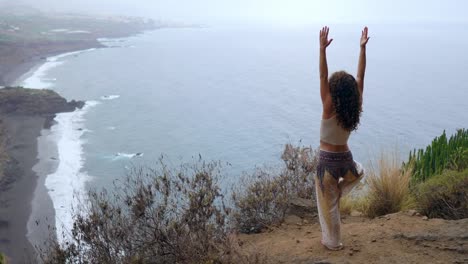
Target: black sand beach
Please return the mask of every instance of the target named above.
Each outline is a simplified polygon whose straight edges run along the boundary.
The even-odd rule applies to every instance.
[[[5,98],[0,93],[0,127],[3,131],[0,140],[0,164],[0,252],[6,255],[10,263],[36,262],[34,255],[34,247],[43,245],[44,241],[51,236],[55,236],[55,213],[52,202],[44,184],[47,175],[54,172],[58,165],[56,144],[46,137],[50,132],[51,119],[56,113],[73,110],[68,103],[63,104],[61,97],[56,94],[46,100],[52,100],[56,108],[42,105],[37,107],[49,113],[35,113],[33,108],[23,112],[21,107],[13,109],[3,109],[5,105],[15,105],[16,96]],[[129,23],[111,19],[101,20],[90,18],[83,19],[79,18],[77,23],[71,18],[61,20],[62,26],[78,24],[81,29],[89,30],[90,34],[84,34],[78,38],[68,39],[44,39],[30,36],[36,32],[13,33],[0,31],[0,35],[12,36],[6,41],[0,41],[0,86],[9,86],[17,84],[22,76],[45,62],[48,57],[70,52],[94,48],[105,47],[96,39],[127,37],[140,33],[144,30],[154,29],[154,24],[135,19],[133,23]],[[52,21],[56,24],[58,20],[50,19],[46,14],[41,21]],[[21,23],[23,18],[19,16],[16,22]],[[17,98],[29,97],[23,94]],[[99,25],[98,29],[94,32],[95,25]]]
[[[1,199],[0,210],[0,250],[5,253],[13,260],[20,262],[28,261],[31,256],[33,249],[26,236],[27,232],[27,224],[31,211],[31,202],[36,185],[37,177],[32,168],[37,162],[37,138],[45,123],[45,117],[12,116],[6,117],[2,117],[4,128],[9,139],[7,146],[7,150],[12,160],[7,167],[5,173],[4,177],[0,182]],[[52,205],[50,200],[45,200],[42,202]]]
[[[34,248],[28,239],[28,229],[30,241],[35,241],[34,245],[40,245],[53,233],[54,221],[54,212],[51,200],[48,196],[44,184],[45,176],[53,171],[55,163],[50,163],[50,157],[43,157],[44,162],[38,162],[38,143],[41,148],[39,153],[48,156],[53,155],[54,145],[46,145],[42,137],[38,138],[41,134],[45,135],[48,131],[51,120],[56,113],[73,111],[78,107],[82,107],[84,102],[68,102],[56,93],[51,91],[17,88],[0,89],[0,111],[2,143],[0,148],[2,169],[0,184],[0,251],[5,254],[15,263],[31,262],[34,257]],[[28,221],[33,223],[28,226]],[[33,215],[31,213],[34,205]],[[33,197],[36,197],[33,204]]]

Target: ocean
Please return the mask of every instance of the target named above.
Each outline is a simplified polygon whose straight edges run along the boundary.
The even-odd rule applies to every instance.
[[[54,204],[58,235],[63,231],[62,226],[71,227],[71,205],[75,203],[76,194],[91,188],[112,188],[113,181],[124,177],[131,166],[155,166],[162,154],[170,167],[197,160],[200,154],[205,160],[219,160],[227,163],[223,170],[223,188],[235,184],[240,175],[251,172],[257,167],[279,165],[284,144],[289,143],[317,147],[319,142],[319,128],[321,116],[318,75],[318,33],[321,26],[304,28],[261,29],[257,28],[190,28],[162,29],[123,39],[105,39],[99,40],[108,47],[64,54],[49,59],[46,63],[22,78],[21,84],[26,87],[53,89],[66,98],[88,101],[84,109],[57,115],[49,137],[57,146],[59,164],[56,171],[48,176],[45,183]],[[399,150],[403,160],[411,149],[424,147],[445,130],[450,134],[468,125],[467,83],[464,79],[468,68],[468,26],[422,25],[370,25],[363,112],[360,128],[352,135],[349,143],[355,158],[365,164],[385,151]],[[360,26],[348,25],[331,26],[330,36],[335,39],[328,49],[329,71],[345,70],[351,73],[356,73],[359,50]]]

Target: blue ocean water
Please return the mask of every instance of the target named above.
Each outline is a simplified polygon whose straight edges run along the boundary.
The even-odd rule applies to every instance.
[[[318,76],[318,26],[315,28],[289,29],[238,29],[208,28],[162,29],[125,39],[101,41],[109,47],[55,58],[25,82],[29,86],[52,88],[67,98],[93,101],[74,128],[79,133],[81,162],[78,171],[64,171],[62,177],[87,174],[87,187],[110,187],[113,180],[124,176],[129,165],[153,165],[163,153],[174,167],[201,154],[207,160],[219,160],[231,163],[225,169],[226,181],[235,182],[242,172],[252,171],[257,166],[279,164],[284,144],[289,143],[318,147],[321,112]],[[453,26],[448,33],[445,26],[427,25],[397,26],[393,25],[370,25],[363,113],[360,128],[352,135],[349,143],[356,160],[366,163],[382,151],[397,148],[404,156],[413,148],[424,147],[445,129],[449,134],[468,125],[468,107],[466,101],[468,90],[465,74],[468,64],[468,28],[463,25]],[[338,25],[331,28],[330,36],[335,39],[328,50],[329,71],[346,70],[352,73],[356,72],[359,48],[360,26]],[[463,36],[454,42],[453,35]],[[72,151],[63,145],[62,152]],[[70,163],[74,160],[60,161]]]

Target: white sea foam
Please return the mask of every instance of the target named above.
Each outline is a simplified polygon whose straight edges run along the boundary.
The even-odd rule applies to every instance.
[[[119,95],[104,95],[106,96],[101,96],[101,100],[112,100],[117,99],[121,96]]]
[[[72,226],[72,208],[76,208],[77,202],[79,199],[83,200],[83,195],[85,191],[85,182],[90,179],[86,172],[81,171],[84,161],[81,136],[92,131],[85,128],[84,123],[84,116],[89,109],[99,103],[95,101],[88,101],[82,109],[78,109],[74,112],[57,114],[55,118],[56,123],[51,128],[50,136],[57,144],[59,163],[56,172],[46,176],[45,185],[52,200],[56,215],[56,231],[59,242],[63,242],[63,238],[68,238],[70,234]],[[70,52],[47,58],[46,62],[38,68],[35,71],[31,76],[23,81],[21,85],[30,88],[51,88],[56,80],[55,78],[46,77],[48,71],[64,63],[65,59],[70,56],[75,56],[84,52],[95,50],[94,48],[85,50]]]
[[[143,153],[123,153],[119,152],[116,154],[115,155],[114,159],[125,158],[130,158],[128,159],[139,157],[141,157],[145,154]]]
[[[78,51],[66,53],[51,57],[47,58],[46,62],[36,69],[32,75],[23,81],[22,81],[20,85],[29,88],[39,88],[37,89],[45,88],[49,88],[53,86],[53,84],[56,80],[55,78],[51,79],[45,78],[47,72],[56,67],[64,63],[63,59],[70,56],[81,54],[81,53],[96,50],[94,48]]]
[[[127,39],[115,38],[99,38],[98,40],[101,44],[106,46],[108,47],[115,48],[124,47],[124,43],[128,40]]]
[[[21,83],[22,86],[30,88],[48,88],[52,86],[53,82],[44,78],[45,74],[50,70],[64,63],[56,60],[52,60],[54,61],[48,59],[47,62],[42,65],[28,78]]]
[[[57,123],[51,127],[51,136],[56,140],[58,149],[59,164],[57,169],[54,173],[47,176],[45,185],[52,200],[56,215],[56,228],[57,236],[60,242],[69,238],[73,222],[72,214],[73,208],[77,208],[78,201],[84,201],[85,187],[85,183],[91,178],[82,169],[84,161],[83,152],[83,141],[80,139],[87,130],[83,129],[84,123],[84,116],[89,109],[99,103],[94,101],[88,101],[83,108],[70,113],[61,113],[56,116],[55,120]]]

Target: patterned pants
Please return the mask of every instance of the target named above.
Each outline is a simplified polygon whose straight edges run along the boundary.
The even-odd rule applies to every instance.
[[[341,239],[339,202],[341,197],[349,193],[359,182],[364,174],[361,164],[352,160],[352,156],[351,152],[337,153],[323,151],[321,150],[319,154],[319,167],[317,175],[315,176],[316,196],[317,205],[320,223],[322,231],[322,238],[321,242],[326,248],[338,250],[342,247]]]

